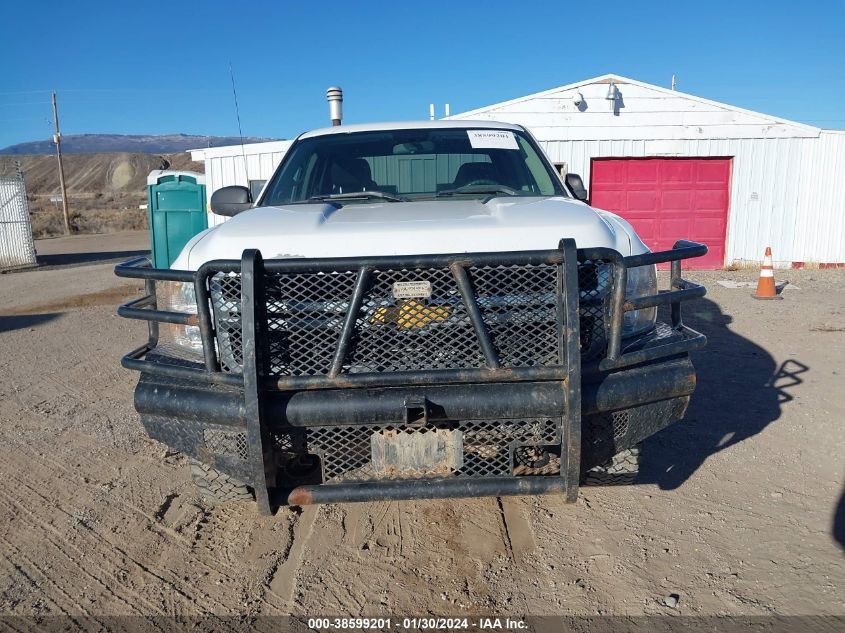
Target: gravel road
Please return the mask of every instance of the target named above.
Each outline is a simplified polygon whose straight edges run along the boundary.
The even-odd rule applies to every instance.
[[[98,264],[0,275],[0,614],[73,616],[232,614],[252,615],[515,614],[845,615],[845,477],[845,394],[845,270],[787,271],[794,288],[779,302],[755,302],[747,289],[724,289],[716,280],[754,281],[754,272],[689,273],[709,287],[708,298],[689,308],[687,322],[708,334],[709,347],[695,356],[699,386],[686,419],[645,442],[640,482],[630,487],[584,488],[574,506],[554,497],[367,503],[280,510],[273,518],[260,517],[251,503],[206,509],[193,491],[184,457],[145,437],[131,403],[136,374],[120,369],[119,357],[142,340],[144,326],[114,316],[115,304],[141,287],[111,275],[111,265]]]

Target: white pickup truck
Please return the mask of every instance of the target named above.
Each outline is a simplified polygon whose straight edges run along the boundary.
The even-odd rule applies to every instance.
[[[212,211],[232,218],[193,237],[170,269],[154,269],[143,257],[117,266],[118,276],[146,279],[147,295],[120,307],[120,315],[150,321],[149,341],[123,358],[123,366],[141,371],[134,402],[149,435],[188,455],[196,482],[207,496],[219,500],[255,497],[262,513],[284,504],[559,492],[574,502],[581,481],[628,482],[634,473],[638,443],[683,416],[696,382],[688,353],[705,345],[704,337],[682,323],[680,302],[703,296],[704,288],[681,278],[681,259],[705,254],[704,245],[679,240],[673,250],[652,254],[623,218],[588,206],[580,177],[570,173],[563,182],[528,131],[520,126],[494,122],[442,121],[340,126],[306,133],[297,138],[256,201],[246,187],[224,187],[211,195]],[[658,293],[655,264],[671,262],[669,289]],[[667,307],[669,324],[656,321],[659,306]]]

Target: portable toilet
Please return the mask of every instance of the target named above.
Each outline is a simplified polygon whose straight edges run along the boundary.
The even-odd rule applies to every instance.
[[[190,239],[208,227],[206,208],[206,197],[205,178],[203,174],[187,171],[155,170],[150,173],[147,180],[149,221],[151,238],[151,249],[153,264],[155,268],[168,268],[178,256],[185,245]]]

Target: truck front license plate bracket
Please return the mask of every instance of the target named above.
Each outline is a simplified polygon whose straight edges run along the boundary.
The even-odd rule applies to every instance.
[[[421,428],[419,429],[389,429],[371,434],[372,471],[382,477],[407,477],[415,475],[447,475],[463,467],[463,438],[460,430]]]

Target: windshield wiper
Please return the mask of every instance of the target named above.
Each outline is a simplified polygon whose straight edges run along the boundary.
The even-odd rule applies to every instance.
[[[354,192],[335,194],[320,195],[310,197],[308,201],[336,201],[373,198],[384,200],[390,202],[408,202],[407,198],[375,190],[370,191]]]
[[[518,196],[522,195],[519,191],[504,185],[469,185],[467,186],[444,190],[437,192],[435,197],[442,197],[458,195],[474,195],[497,194],[504,194],[510,196]],[[490,195],[482,201],[486,203],[496,195]]]

